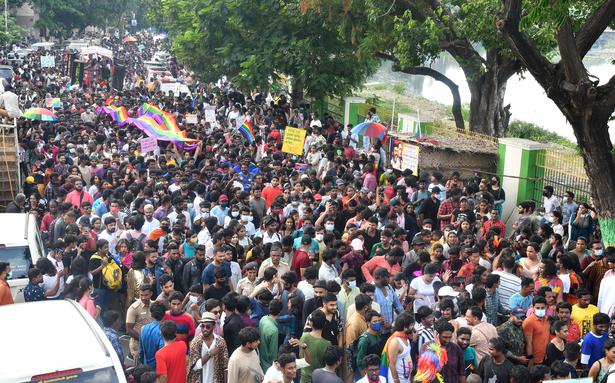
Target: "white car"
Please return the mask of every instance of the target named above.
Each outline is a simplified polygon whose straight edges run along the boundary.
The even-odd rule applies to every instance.
[[[126,378],[119,359],[112,345],[101,328],[95,321],[77,302],[70,300],[52,300],[0,306],[0,326],[2,330],[2,346],[0,350],[2,365],[0,372],[0,383],[9,382],[51,382],[126,383]]]
[[[45,250],[39,232],[35,217],[27,213],[2,213],[0,216],[0,247],[0,262],[9,262],[12,270],[11,276],[8,280],[12,295],[15,302],[24,302],[23,290],[29,281],[27,276],[30,269],[36,262],[40,258],[46,256]]]

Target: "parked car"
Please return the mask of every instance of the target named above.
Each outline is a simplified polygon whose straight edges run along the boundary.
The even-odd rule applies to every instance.
[[[29,270],[36,262],[40,258],[46,256],[45,249],[40,234],[35,217],[31,214],[27,213],[2,213],[0,216],[0,247],[0,262],[10,262],[12,271],[11,276],[8,281],[14,301],[19,302],[24,302],[23,290],[29,281],[27,275]]]
[[[2,346],[0,350],[2,365],[0,372],[0,383],[9,382],[52,382],[125,383],[126,378],[118,356],[102,329],[91,316],[74,300],[49,300],[0,306],[0,328],[5,329],[2,333]]]

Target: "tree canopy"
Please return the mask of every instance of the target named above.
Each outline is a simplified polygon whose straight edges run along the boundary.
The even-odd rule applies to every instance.
[[[590,180],[596,211],[601,218],[600,222],[603,239],[607,245],[615,245],[615,161],[608,123],[615,111],[615,75],[608,79],[600,79],[589,73],[582,60],[608,26],[612,25],[615,19],[615,0],[562,1],[552,4],[525,2],[518,0],[502,0],[502,7],[496,25],[513,47],[515,54],[565,116],[572,127],[584,160],[585,169]],[[526,30],[535,24],[541,24],[551,35],[557,43],[559,56],[550,58],[543,54],[528,37]]]
[[[265,89],[284,76],[290,76],[293,88],[315,98],[321,98],[328,95],[348,95],[353,88],[361,85],[368,74],[375,70],[377,60],[372,56],[360,57],[358,46],[351,44],[338,21],[313,12],[303,12],[300,1],[260,0],[160,0],[160,6],[151,8],[150,20],[162,21],[162,27],[173,37],[173,49],[180,60],[187,63],[202,80],[211,81],[226,75],[244,89],[256,88]]]

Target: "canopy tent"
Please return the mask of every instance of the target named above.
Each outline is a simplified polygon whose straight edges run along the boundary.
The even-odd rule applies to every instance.
[[[113,59],[113,53],[111,50],[98,46],[87,46],[89,47],[85,47],[81,48],[81,54],[84,56],[93,55],[97,55],[102,56]]]

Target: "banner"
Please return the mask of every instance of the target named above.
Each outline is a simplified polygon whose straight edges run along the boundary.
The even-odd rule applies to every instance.
[[[73,54],[69,54],[67,60],[66,59],[67,64],[66,69],[66,75],[72,78],[73,68],[78,57],[78,54],[76,53],[71,53]]]
[[[302,129],[286,126],[285,132],[283,141],[282,152],[298,155],[303,155],[303,148],[306,132],[304,129]]]
[[[140,140],[140,148],[141,154],[144,154],[150,152],[156,151],[157,148],[158,150],[157,139],[154,137],[148,137]]]
[[[71,84],[75,85],[76,84],[80,84],[78,85],[83,86],[84,73],[85,69],[85,63],[80,61],[73,61],[70,66],[70,68],[71,72],[69,73],[71,80]]]
[[[396,140],[395,139],[391,147],[391,165],[393,169],[400,171],[407,169],[411,169],[415,175],[418,174],[419,146],[415,144]]]
[[[54,68],[55,66],[55,56],[47,55],[46,56],[42,56],[40,57],[41,63],[41,68]]]

